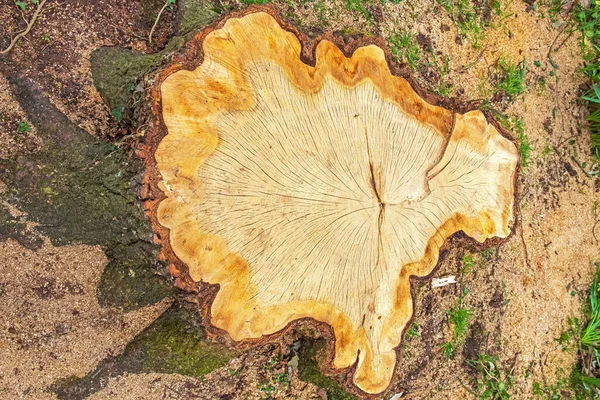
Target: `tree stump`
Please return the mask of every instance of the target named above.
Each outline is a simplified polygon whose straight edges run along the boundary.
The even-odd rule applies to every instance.
[[[349,57],[331,40],[321,40],[308,47],[306,38],[283,24],[277,17],[260,10],[228,18],[194,37],[185,55],[160,76],[155,92],[157,125],[149,139],[148,175],[157,201],[150,207],[153,220],[162,239],[166,257],[175,264],[181,280],[219,285],[210,309],[210,322],[237,341],[260,338],[283,331],[292,321],[309,318],[331,326],[335,337],[334,368],[354,367],[353,384],[366,393],[381,393],[390,383],[397,359],[395,350],[414,313],[409,278],[429,276],[437,264],[439,252],[448,237],[460,231],[480,242],[492,237],[507,238],[514,218],[514,185],[519,151],[477,110],[459,114],[425,102],[404,78],[392,75],[381,45],[358,46]]]

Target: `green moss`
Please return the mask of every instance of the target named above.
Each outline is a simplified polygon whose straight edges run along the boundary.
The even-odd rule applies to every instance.
[[[220,16],[221,10],[215,7],[213,2],[205,0],[184,0],[179,3],[178,8],[178,18],[179,20],[178,35],[186,35],[192,31],[203,27],[215,21]]]
[[[121,362],[126,366],[126,370],[132,372],[153,372],[172,373],[200,377],[205,375],[225,365],[237,354],[225,345],[208,341],[199,317],[186,309],[175,306],[170,309],[130,343],[121,357]]]
[[[109,108],[114,111],[118,110],[121,117],[115,116],[115,118],[120,119],[130,120],[132,116],[132,109],[129,104],[131,96],[137,84],[138,80],[160,64],[162,57],[162,53],[153,54],[147,55],[127,49],[115,47],[102,47],[92,52],[90,57],[92,76],[96,87]]]
[[[211,2],[200,0],[183,1],[178,5],[179,35],[173,37],[163,51],[152,54],[145,54],[127,49],[116,47],[101,47],[92,52],[90,56],[91,70],[94,84],[113,115],[119,121],[123,120],[129,123],[135,123],[134,112],[131,99],[136,92],[136,87],[139,81],[148,73],[159,66],[164,58],[181,48],[185,42],[185,36],[193,30],[201,28],[219,18],[219,10],[215,8]]]
[[[480,47],[486,31],[490,25],[490,21],[484,15],[489,13],[488,18],[491,14],[490,6],[486,5],[484,7],[480,6],[475,6],[471,0],[436,0],[447,11],[449,16],[458,27],[460,32],[471,44],[473,48],[477,49]]]
[[[72,123],[37,90],[25,78],[8,77],[14,94],[42,141],[42,147],[38,154],[0,164],[1,178],[10,186],[7,196],[15,206],[27,213],[30,220],[39,224],[37,229],[55,245],[83,243],[105,247],[109,261],[98,290],[100,304],[119,306],[128,310],[154,303],[171,294],[171,285],[160,273],[163,268],[156,261],[157,248],[153,244],[150,224],[137,203],[135,189],[132,185],[141,168],[140,163],[127,158],[121,149],[95,138]],[[121,48],[103,47],[93,51],[90,60],[94,83],[116,119],[132,122],[133,113],[130,102],[136,86],[143,76],[160,65],[164,57],[176,51],[184,45],[185,37],[177,36],[172,39],[162,52],[148,55]],[[180,31],[197,28],[215,19],[218,14],[207,1],[183,0],[179,4],[182,14]],[[18,238],[24,241],[24,226],[6,216],[0,226],[0,237]],[[148,1],[144,9],[162,6],[162,2]],[[38,245],[38,239],[29,245]]]
[[[19,208],[30,214],[30,219],[40,224],[39,229],[56,245],[78,242],[106,246],[131,240],[137,232],[149,235],[151,230],[142,213],[134,204],[135,196],[130,187],[134,168],[124,157],[121,151],[109,144],[97,140],[72,123],[24,79],[13,79],[9,77],[15,96],[37,129],[42,142],[42,148],[38,154],[20,159],[16,164],[13,182],[8,188]]]
[[[317,353],[325,351],[325,340],[318,340],[316,341],[310,340],[303,344],[300,350],[298,365],[299,378],[304,381],[311,383],[326,390],[328,400],[353,400],[357,398],[345,391],[341,385],[334,380],[324,375],[319,369],[316,359]]]
[[[400,32],[395,31],[389,36],[388,43],[394,61],[398,62],[400,61],[405,62],[414,70],[418,69],[423,55],[422,51],[413,35],[409,32],[405,30],[398,31]]]
[[[185,42],[185,36],[194,30],[199,29],[213,22],[219,17],[222,10],[216,7],[213,2],[206,0],[181,0],[177,3],[178,35],[171,39],[163,51],[153,54],[145,54],[127,49],[116,47],[102,47],[95,50],[90,57],[91,68],[94,84],[113,115],[119,121],[123,120],[128,123],[135,123],[134,109],[132,105],[132,97],[136,92],[136,87],[139,81],[148,73],[159,66],[164,58],[181,48]],[[146,0],[143,6],[144,18],[151,26],[165,1]]]
[[[106,250],[110,263],[99,290],[103,304],[109,304],[130,309],[156,302],[171,293],[170,284],[159,276],[161,266],[155,262],[158,249],[152,242],[152,233],[150,223],[137,203],[135,189],[132,184],[140,170],[140,163],[127,158],[121,150],[108,143],[100,141],[72,123],[26,79],[8,76],[14,95],[35,127],[42,142],[41,150],[35,155],[21,157],[14,162],[9,172],[3,172],[3,178],[8,184],[6,199],[28,215],[28,219],[38,224],[36,229],[49,238],[54,245],[63,245],[71,243],[82,243],[102,246]],[[127,276],[130,269],[137,271],[136,276]],[[111,280],[116,276],[126,276],[128,278]]]
[[[174,305],[145,330],[133,339],[119,356],[105,359],[95,369],[82,378],[71,377],[57,381],[50,389],[60,398],[72,400],[83,399],[107,386],[109,379],[122,375],[126,372],[135,373],[146,373],[150,372],[173,373],[197,377],[201,377],[227,364],[237,353],[224,345],[207,340],[200,318],[197,314],[179,306]]]
[[[39,249],[43,243],[42,238],[27,230],[25,223],[21,222],[10,214],[8,210],[0,206],[0,242],[9,239],[15,240],[25,247],[31,249]]]
[[[144,306],[156,303],[173,293],[172,286],[167,279],[157,273],[161,268],[155,264],[154,258],[148,258],[148,255],[153,253],[153,245],[143,242],[138,242],[131,245],[115,247],[106,252],[110,260],[105,268],[97,292],[98,301],[101,306],[118,306],[126,310],[132,310]]]

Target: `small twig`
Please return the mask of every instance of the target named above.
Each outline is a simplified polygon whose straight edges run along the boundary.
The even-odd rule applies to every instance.
[[[9,45],[6,49],[0,51],[0,55],[4,55],[8,53],[15,45],[18,41],[18,40],[27,35],[32,28],[41,13],[42,9],[47,0],[42,0],[38,5],[30,21],[29,21],[25,30],[17,34],[11,41]]]
[[[180,396],[184,396],[183,395],[182,393],[167,385],[164,385],[165,388],[171,391]]]
[[[457,72],[461,73],[465,73],[466,72],[476,65],[483,57],[484,53],[487,49],[487,47],[483,48],[477,57],[474,61],[464,66]]]
[[[567,36],[554,50],[554,52],[558,52],[567,41],[572,37],[573,33],[573,31],[571,31]]]
[[[152,36],[155,29],[159,21],[162,14],[169,4],[171,4],[172,1],[170,0],[166,0],[165,4],[163,6],[159,12],[155,21],[150,31],[149,36],[149,43],[152,43]]]
[[[554,47],[558,39],[571,24],[572,23],[568,23],[561,29],[552,42],[548,50],[547,55],[547,59],[549,60],[554,72],[556,85],[555,92],[555,94],[558,86],[558,75],[555,71],[559,68],[558,67],[556,63],[552,57],[552,53],[557,51],[559,50],[554,48]]]
[[[519,273],[507,267],[502,264],[499,264],[500,267],[513,274],[513,275],[517,275]]]
[[[458,382],[465,390],[471,394],[476,397],[480,397],[479,393],[476,392],[470,388],[466,386],[466,385],[462,380]]]
[[[531,269],[531,265],[529,259],[529,255],[528,251],[527,244],[524,238],[523,227],[523,226],[521,223],[520,235],[523,247],[525,259],[525,262],[528,268]]]
[[[600,221],[600,220],[596,220],[592,228],[592,233],[594,240],[595,238],[596,244],[599,244],[599,241],[597,237],[596,236],[595,231],[597,226]]]
[[[573,156],[571,156],[571,160],[580,168],[586,177],[594,179],[593,178],[587,171],[586,171],[581,163]]]
[[[26,18],[25,17],[24,13],[22,9],[19,9],[21,16],[22,20],[26,23],[24,24],[28,24],[28,22]]]
[[[556,153],[558,150],[558,148],[562,147],[562,145],[566,143],[570,140],[578,137],[576,136],[578,135],[573,135],[569,137],[560,142],[554,149]]]
[[[508,374],[512,376],[514,372],[518,358],[520,354],[520,352],[517,352],[514,357],[513,359],[512,366]]]
[[[544,385],[547,385],[547,380],[546,378],[544,369],[542,360],[540,358],[539,360],[539,364],[542,377],[542,382],[543,380]],[[546,353],[546,362],[547,360],[548,355]]]
[[[569,26],[570,28],[571,23],[568,23],[561,29],[552,42],[547,53],[547,58],[551,60],[552,60],[551,54],[553,51],[557,51],[559,49],[554,50],[554,46],[556,43],[556,42],[558,39]]]

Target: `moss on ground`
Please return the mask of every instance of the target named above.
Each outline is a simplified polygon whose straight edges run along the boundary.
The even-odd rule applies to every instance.
[[[157,372],[164,373],[176,373],[190,376],[201,377],[225,365],[238,354],[223,344],[208,341],[200,319],[196,313],[185,308],[174,305],[164,313],[152,324],[129,343],[121,355],[107,359],[100,363],[97,368],[82,378],[70,377],[57,382],[51,389],[56,393],[59,399],[67,399],[72,400],[83,399],[107,386],[110,379],[121,375],[126,372],[135,373]]]
[[[203,0],[183,0],[178,3],[177,18],[178,22],[177,36],[173,37],[162,51],[152,54],[145,54],[127,49],[116,47],[101,47],[92,52],[90,59],[92,75],[94,84],[115,118],[135,125],[135,109],[132,105],[132,99],[137,92],[136,88],[141,79],[148,73],[159,66],[164,58],[181,48],[185,43],[187,35],[213,22],[219,17],[222,10],[216,7],[211,1]],[[160,7],[154,12],[152,7],[142,7],[147,11],[152,13],[154,19]]]
[[[59,244],[76,241],[105,246],[110,260],[104,272],[98,292],[99,303],[103,305],[118,305],[128,310],[159,301],[170,293],[157,271],[154,254],[156,250],[149,242],[151,233],[149,224],[135,203],[135,196],[130,185],[139,166],[126,159],[121,151],[108,143],[100,142],[72,124],[63,115],[53,118],[53,129],[48,123],[41,132],[50,145],[39,156],[50,169],[54,168],[55,161],[62,159],[66,161],[51,180],[46,179],[28,186],[38,188],[37,193],[26,193],[42,200],[26,210],[39,210],[52,220],[45,231]],[[181,48],[185,42],[185,35],[214,21],[221,14],[211,1],[204,0],[183,0],[178,3],[179,36],[173,37],[163,51],[153,54],[144,54],[127,49],[112,47],[102,47],[94,51],[90,57],[93,80],[96,87],[116,119],[135,124],[132,99],[137,92],[136,87],[146,74],[159,66],[164,58]],[[59,132],[71,132],[65,147]],[[36,127],[42,123],[44,119],[38,118]],[[142,7],[147,10],[153,7]]]
[[[101,303],[131,309],[154,303],[172,293],[171,284],[165,279],[159,279],[161,267],[156,261],[157,246],[153,245],[151,226],[137,202],[133,183],[140,168],[139,162],[129,160],[119,148],[95,138],[71,122],[28,80],[22,77],[8,76],[13,94],[36,129],[42,143],[40,151],[35,155],[20,157],[15,161],[12,169],[2,177],[8,187],[2,197],[28,215],[28,219],[37,224],[36,229],[49,238],[53,245],[63,245],[71,243],[82,243],[101,246],[106,250],[110,263],[107,273],[124,278],[119,280],[103,278],[99,290]]]
[[[0,205],[0,242],[9,239],[15,240],[22,245],[22,246],[32,250],[39,249],[43,243],[43,239],[38,235],[28,230],[26,224],[20,221],[11,215],[7,209]]]
[[[132,122],[133,110],[130,104],[130,99],[140,78],[153,69],[159,66],[162,59],[162,53],[149,55],[118,47],[102,47],[93,51],[90,56],[91,69],[94,84],[113,115],[119,121],[123,119],[128,122]]]
[[[352,400],[357,399],[352,395],[344,390],[342,386],[332,378],[326,376],[321,372],[316,358],[318,354],[326,351],[326,342],[322,339],[317,340],[307,340],[301,347],[299,351],[298,372],[300,379],[304,381],[315,385],[326,390],[328,400]]]
[[[200,320],[197,314],[181,307],[175,306],[166,312],[128,345],[120,360],[125,366],[126,370],[132,372],[151,372],[174,373],[191,376],[201,377],[227,364],[227,363],[238,354],[223,344],[208,341]]]
[[[178,28],[178,35],[186,35],[194,30],[203,28],[216,20],[221,15],[222,9],[216,7],[213,2],[205,0],[184,0],[179,3],[178,8],[178,15],[177,17],[179,21]]]
[[[131,245],[120,245],[109,249],[106,253],[110,261],[105,268],[97,292],[98,301],[101,306],[119,306],[127,310],[134,309],[144,305],[154,304],[174,293],[168,278],[164,277],[162,273],[167,268],[155,261],[155,245],[141,241]]]

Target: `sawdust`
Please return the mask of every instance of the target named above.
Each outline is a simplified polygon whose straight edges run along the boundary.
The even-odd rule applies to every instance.
[[[443,8],[433,2],[405,1],[398,5],[387,3],[373,24],[347,10],[344,1],[325,2],[325,12],[306,4],[293,7],[282,1],[274,3],[284,16],[310,33],[326,29],[386,35],[401,29],[426,36],[437,54],[449,56],[449,72],[444,79],[455,85],[452,93],[462,100],[479,100],[492,89],[497,60],[502,56],[514,63],[525,60],[528,67],[527,80],[528,92],[511,103],[504,98],[492,103],[496,109],[523,120],[533,151],[529,167],[523,170],[518,184],[520,216],[513,236],[496,249],[498,257],[464,279],[463,285],[469,289],[465,304],[475,310],[475,318],[482,333],[479,337],[471,326],[474,349],[498,355],[501,366],[514,369],[514,398],[531,398],[534,382],[554,383],[559,369],[569,370],[575,354],[562,351],[555,340],[567,326],[567,317],[580,316],[594,270],[589,260],[600,257],[599,245],[592,236],[593,202],[600,199],[597,183],[580,168],[589,158],[589,135],[583,122],[587,110],[578,100],[585,77],[578,71],[582,64],[577,36],[561,33],[551,56],[558,68],[552,66],[547,53],[562,28],[554,28],[551,21],[521,2],[502,5],[511,10],[502,22],[495,18],[479,50],[457,39],[457,29]],[[101,249],[79,245],[54,248],[46,243],[39,251],[26,250],[11,240],[0,244],[0,349],[0,398],[53,398],[46,389],[60,378],[85,375],[104,357],[117,354],[131,338],[161,313],[166,303],[125,314],[115,309],[98,307],[95,290],[106,260]],[[0,70],[16,71],[32,79],[71,120],[101,138],[118,138],[126,129],[114,121],[92,83],[88,54],[101,45],[118,45],[142,51],[149,51],[139,24],[141,3],[133,1],[68,1],[50,6],[28,38],[18,45],[10,57],[0,60]],[[447,362],[439,348],[450,336],[446,312],[458,299],[458,286],[431,289],[425,283],[416,290],[416,320],[420,327],[420,338],[412,338],[401,350],[402,358],[389,394],[404,392],[411,398],[468,398],[467,389],[476,377],[462,354]],[[263,393],[259,388],[263,366],[273,355],[266,349],[264,354],[253,353],[207,376],[201,381],[188,377],[154,374],[128,374],[115,379],[93,399],[218,398],[260,398]],[[5,80],[0,78],[0,158],[10,158],[37,151],[36,131],[16,132],[19,121],[27,122],[11,95]],[[481,250],[468,240],[458,238],[435,275],[457,274],[464,248],[474,252]],[[293,378],[291,387],[276,394],[278,398],[321,398],[317,388]],[[8,21],[0,33],[17,31],[19,18],[11,0],[0,3],[0,21]],[[425,67],[414,74],[420,84],[431,89],[437,86]],[[233,378],[228,370],[246,368]]]
[[[127,314],[112,308],[101,308],[96,301],[96,289],[106,262],[104,254],[100,249],[81,245],[54,247],[47,243],[38,251],[26,250],[11,240],[0,244],[0,296],[2,307],[0,319],[0,346],[3,356],[0,365],[0,398],[53,398],[46,390],[58,379],[74,375],[83,376],[105,357],[118,354],[130,340],[168,307],[168,301]]]

